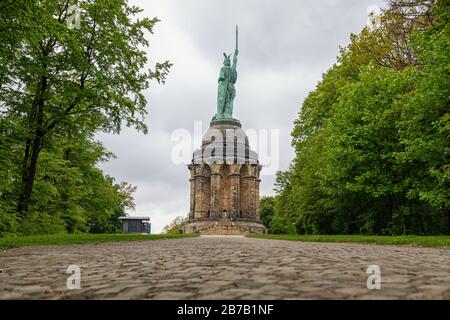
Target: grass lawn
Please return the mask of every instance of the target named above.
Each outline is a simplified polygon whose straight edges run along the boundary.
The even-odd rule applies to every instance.
[[[450,246],[450,236],[376,236],[354,235],[280,235],[270,234],[268,235],[250,235],[251,238],[261,238],[296,241],[313,242],[328,242],[351,243],[367,243],[391,245],[410,245],[433,246]]]
[[[147,240],[168,239],[191,237],[197,236],[193,234],[156,234],[152,235],[140,234],[57,234],[55,235],[42,235],[18,237],[8,237],[0,238],[0,248],[7,248],[42,245],[56,245],[77,244],[98,243],[122,241]]]

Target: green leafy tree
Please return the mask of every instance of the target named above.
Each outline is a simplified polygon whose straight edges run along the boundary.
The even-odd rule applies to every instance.
[[[287,226],[295,225],[295,232],[300,233],[434,234],[450,232],[449,200],[449,87],[449,55],[448,2],[415,0],[401,1],[393,0],[372,28],[366,28],[358,35],[351,35],[351,44],[342,50],[337,63],[324,75],[322,80],[304,102],[292,133],[296,156],[289,170],[279,175],[277,202],[273,223],[279,232],[292,233]]]
[[[98,163],[110,159],[113,155],[105,150],[101,143],[94,140],[94,136],[98,131],[119,133],[123,125],[132,126],[145,133],[147,129],[143,119],[146,114],[146,100],[142,93],[153,79],[163,83],[170,66],[169,62],[157,63],[154,68],[146,70],[147,56],[144,50],[148,45],[147,34],[151,33],[158,19],[136,18],[143,10],[130,5],[124,0],[72,0],[6,0],[0,2],[0,117],[0,236],[11,234],[42,234],[68,232],[116,232],[120,227],[119,217],[134,208],[133,192],[136,188],[124,182],[118,183],[98,169]],[[70,16],[68,9],[74,4],[81,9],[80,28],[72,28],[68,23]]]
[[[269,227],[272,219],[275,212],[276,201],[276,197],[270,196],[261,197],[260,202],[259,210],[260,212],[260,219],[263,224],[267,227]]]
[[[133,6],[129,6],[125,0],[97,0],[75,1],[46,0],[27,3],[27,9],[18,12],[23,30],[17,37],[11,37],[11,50],[2,51],[1,61],[5,61],[4,70],[0,90],[2,117],[11,117],[19,113],[18,125],[14,129],[13,135],[23,141],[23,155],[21,173],[22,188],[18,202],[18,211],[25,217],[27,213],[37,172],[39,155],[46,143],[55,131],[75,132],[90,131],[120,132],[122,124],[134,127],[145,132],[147,129],[143,121],[146,111],[146,100],[143,93],[152,79],[163,81],[170,65],[168,62],[156,64],[154,70],[143,71],[147,61],[146,53],[141,49],[149,45],[144,32],[151,32],[158,19],[134,18],[142,10]],[[68,6],[77,5],[82,9],[80,28],[72,28],[67,24],[69,17]],[[17,58],[8,60],[11,51]]]
[[[170,234],[176,234],[184,232],[182,231],[184,226],[188,221],[189,220],[185,217],[179,216],[180,217],[176,217],[170,224],[166,225],[163,229],[163,233]]]

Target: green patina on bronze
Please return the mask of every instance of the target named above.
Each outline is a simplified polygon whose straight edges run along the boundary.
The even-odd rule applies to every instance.
[[[236,25],[236,46],[233,59],[233,64],[231,65],[230,55],[224,54],[224,60],[223,65],[220,71],[218,82],[217,109],[217,112],[211,121],[217,121],[230,120],[238,122],[237,120],[232,117],[233,109],[233,102],[236,94],[235,85],[237,78],[237,72],[236,68],[237,64],[238,48],[238,28]]]

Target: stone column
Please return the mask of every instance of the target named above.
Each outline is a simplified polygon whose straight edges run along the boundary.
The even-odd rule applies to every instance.
[[[189,220],[190,220],[194,219],[195,205],[195,181],[194,179],[190,179],[190,203]]]
[[[194,217],[196,219],[198,219],[202,217],[202,197],[201,190],[202,188],[201,183],[202,183],[201,179],[197,176],[194,179],[194,185],[195,195],[194,202],[195,206]]]
[[[190,174],[190,180],[189,178],[190,186],[190,201],[189,220],[190,220],[194,219],[195,205],[195,185],[194,172],[195,172],[193,163],[192,165],[191,163],[188,167]]]
[[[210,195],[210,218],[212,218],[216,219],[220,217],[221,211],[220,207],[221,187],[222,179],[219,172],[220,168],[221,165],[215,164],[214,164],[210,166],[211,168],[211,181],[210,186],[211,190]]]
[[[236,217],[239,217],[240,207],[240,171],[241,165],[237,164],[234,164],[230,166],[231,172],[229,177],[230,181],[230,196],[232,212],[230,212],[230,216],[234,213]]]
[[[260,174],[262,167],[262,166],[258,164],[258,165],[255,166],[255,200],[256,204],[255,209],[255,218],[258,222],[260,219],[260,213],[259,209],[260,205],[260,184],[261,180],[260,178]]]
[[[256,220],[259,221],[260,221],[260,209],[259,211],[260,205],[260,184],[261,180],[260,178],[260,174],[262,167],[262,166],[258,164],[256,167],[256,173],[255,188],[256,206]]]
[[[260,213],[259,209],[260,203],[260,194],[259,190],[260,186],[260,182],[261,180],[259,178],[255,180],[255,203],[256,201],[255,210],[255,218],[258,222],[260,219]]]
[[[209,176],[206,176],[205,174],[203,165],[194,165],[193,172],[194,172],[193,183],[193,191],[194,197],[193,201],[194,205],[194,219],[208,218],[208,214],[210,199]]]
[[[248,193],[249,197],[249,205],[248,216],[245,218],[252,219],[256,219],[257,203],[257,194],[256,190],[257,188],[257,184],[256,180],[258,180],[257,174],[257,170],[256,166],[252,165],[250,167],[250,175],[248,183],[249,187]]]

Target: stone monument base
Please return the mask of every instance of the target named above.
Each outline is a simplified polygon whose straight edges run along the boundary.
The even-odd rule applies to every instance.
[[[241,124],[240,121],[234,118],[213,118],[210,123],[212,125],[230,125],[235,126],[241,128]]]
[[[266,234],[267,230],[265,226],[258,222],[253,220],[239,219],[233,222],[228,219],[192,219],[185,225],[183,229],[183,233],[198,233],[202,235],[238,235],[261,234]]]

